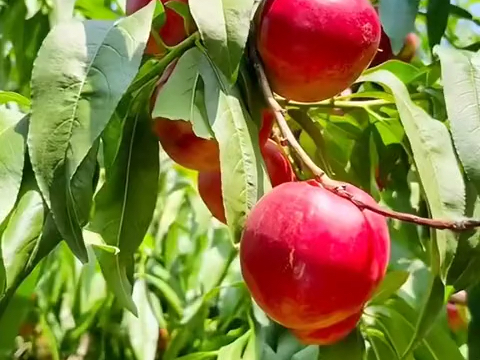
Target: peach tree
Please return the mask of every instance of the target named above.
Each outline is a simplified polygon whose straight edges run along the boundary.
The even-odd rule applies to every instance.
[[[18,359],[313,360],[320,359],[383,360],[480,359],[480,285],[480,134],[479,35],[475,1],[425,0],[0,0],[0,359]]]

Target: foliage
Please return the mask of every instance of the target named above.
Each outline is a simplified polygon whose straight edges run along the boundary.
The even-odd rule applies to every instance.
[[[237,248],[245,219],[253,205],[270,189],[256,137],[260,122],[259,109],[264,106],[255,75],[245,50],[251,22],[258,0],[189,0],[191,14],[199,30],[158,58],[143,54],[152,25],[161,21],[165,8],[154,2],[126,17],[120,0],[0,0],[0,249],[0,359],[113,359],[218,360],[409,359],[478,359],[480,247],[478,231],[457,232],[433,229],[389,219],[393,250],[387,275],[365,310],[358,328],[340,343],[329,347],[303,346],[287,330],[272,321],[253,303],[241,277]],[[474,11],[475,1],[415,0],[379,0],[380,16],[395,53],[401,49],[405,35],[416,28],[422,42],[418,55],[410,65],[394,59],[364,72],[354,85],[355,93],[315,104],[290,103],[286,106],[288,123],[310,157],[332,177],[365,189],[385,208],[421,216],[447,219],[480,218],[480,155],[478,131],[480,124],[480,69],[478,19]],[[197,193],[197,173],[178,166],[168,158],[151,129],[151,117],[190,120],[198,137],[218,139],[227,227],[213,219]],[[454,333],[448,326],[445,307],[451,294],[465,289],[468,294],[470,327]],[[150,102],[155,85],[166,68],[174,59],[178,61],[170,81],[159,94],[154,105]],[[293,150],[286,147],[300,179],[312,177]],[[178,5],[178,14],[191,15]]]

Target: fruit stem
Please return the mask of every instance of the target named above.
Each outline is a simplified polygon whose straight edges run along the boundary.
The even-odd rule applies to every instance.
[[[429,227],[442,230],[447,229],[457,231],[464,231],[480,226],[480,220],[466,219],[457,221],[426,218],[421,217],[411,214],[398,212],[380,207],[378,204],[373,205],[367,204],[359,200],[352,194],[346,191],[344,183],[334,180],[327,176],[325,172],[312,160],[301,146],[290,129],[284,115],[286,111],[280,105],[275,98],[272,91],[253,41],[255,37],[251,36],[249,40],[249,54],[258,77],[260,86],[265,99],[275,115],[276,122],[284,137],[295,151],[299,157],[313,174],[320,185],[339,196],[344,198],[350,201],[360,208],[374,212],[382,216]]]

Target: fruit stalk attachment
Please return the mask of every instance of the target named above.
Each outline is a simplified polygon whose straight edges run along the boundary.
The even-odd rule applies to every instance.
[[[274,113],[276,122],[281,131],[282,135],[306,166],[314,175],[320,185],[339,196],[349,200],[361,209],[366,209],[382,216],[429,227],[442,230],[446,229],[456,231],[463,231],[472,229],[480,226],[480,220],[470,219],[463,219],[458,221],[426,218],[421,217],[411,214],[399,212],[383,208],[377,204],[376,205],[366,204],[347,191],[344,183],[331,179],[327,175],[308,155],[298,142],[288,125],[284,115],[286,111],[280,105],[275,98],[257,51],[254,40],[255,36],[251,34],[249,41],[248,51],[259,81],[260,88],[268,105]]]

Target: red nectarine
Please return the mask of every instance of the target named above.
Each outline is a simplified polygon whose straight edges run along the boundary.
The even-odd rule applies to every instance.
[[[264,64],[266,74],[274,92],[290,100],[307,102],[320,101],[334,96],[350,86],[368,66],[377,52],[381,33],[380,20],[369,0],[266,0],[259,17],[259,27],[257,31],[257,47]]]
[[[390,242],[387,223],[384,217],[367,210],[362,210],[350,201],[322,187],[315,181],[283,183],[263,196],[248,215],[240,245],[241,270],[246,284],[253,298],[271,319],[296,332],[302,340],[314,343],[340,340],[341,334],[346,335],[348,326],[333,326],[349,319],[347,323],[353,328],[361,311],[385,275],[390,253]],[[365,203],[374,204],[375,200],[370,195],[351,185],[347,185],[346,190]]]

